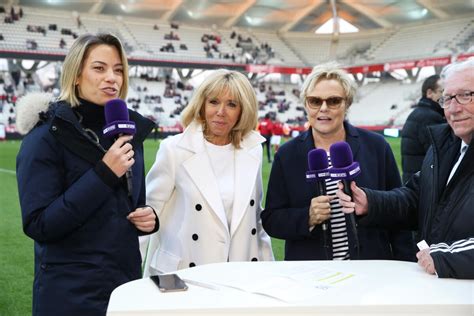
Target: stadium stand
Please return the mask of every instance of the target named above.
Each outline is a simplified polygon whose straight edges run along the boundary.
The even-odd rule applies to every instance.
[[[370,83],[359,88],[359,95],[350,108],[348,117],[351,122],[356,125],[368,126],[373,125],[394,125],[396,118],[402,113],[404,113],[419,99],[420,83],[412,84],[394,80],[392,81],[385,81],[381,83]]]
[[[311,67],[322,62],[336,60],[346,66],[365,65],[418,58],[453,56],[462,52],[474,51],[474,20],[471,16],[408,24],[350,34],[341,34],[336,38],[330,35],[317,35],[307,32],[279,32],[234,26],[220,27],[213,25],[188,25],[129,16],[125,17],[82,12],[51,10],[35,7],[22,7],[22,17],[11,18],[9,9],[0,13],[1,32],[0,52],[25,52],[49,54],[53,60],[60,60],[77,35],[88,32],[112,32],[121,38],[125,45],[128,56],[135,60],[134,65],[155,60],[188,63],[194,63],[202,69],[218,61],[220,67],[237,66],[244,70],[247,64],[304,67]],[[348,117],[353,124],[365,126],[386,125],[402,125],[419,95],[418,73],[401,80],[380,77],[378,82],[359,80],[360,89]],[[175,126],[179,121],[179,115],[191,96],[192,90],[183,88],[182,78],[175,74],[167,79],[160,75],[154,81],[136,74],[132,77],[127,101],[130,107],[153,119],[163,126]],[[297,96],[302,77],[292,80],[276,81],[254,75],[250,76],[255,86],[260,108],[259,113],[261,117],[270,112],[284,122],[300,124],[304,122],[304,112]],[[41,83],[36,74],[22,72],[18,85],[8,72],[2,72],[0,116],[0,124],[13,125],[16,99],[29,91],[40,91],[53,88]]]
[[[472,30],[473,22],[472,17],[467,19],[453,20],[427,24],[417,25],[413,25],[401,28],[380,45],[375,47],[367,53],[375,60],[379,61],[396,60],[401,60],[409,58],[425,57],[428,53],[431,56],[444,56],[452,54],[450,50],[456,48],[452,44],[452,40],[460,36],[467,28]],[[447,43],[441,47],[445,49],[439,49],[439,43],[443,43],[445,40]]]
[[[109,31],[118,35],[130,50],[130,57],[173,59],[204,60],[209,58],[203,48],[202,36],[206,34],[216,34],[223,40],[217,44],[221,53],[215,52],[211,58],[225,60],[225,54],[237,56],[237,62],[245,62],[245,55],[254,48],[266,44],[270,46],[275,55],[271,63],[299,66],[310,66],[318,63],[336,59],[346,64],[359,64],[431,56],[445,56],[471,45],[474,32],[474,21],[471,17],[432,22],[366,32],[359,34],[342,34],[336,42],[328,35],[317,35],[306,33],[288,32],[284,34],[251,30],[236,27],[216,30],[211,27],[200,27],[181,25],[178,30],[172,28],[170,24],[156,23],[152,20],[132,17],[123,18],[85,13],[81,14],[82,27],[78,27],[74,17],[74,12],[51,11],[29,7],[24,9],[25,13],[23,18],[13,23],[3,23],[2,31],[5,40],[0,42],[0,49],[25,49],[27,40],[35,40],[38,45],[37,50],[62,53],[72,41],[74,36],[86,32],[100,32]],[[252,39],[250,49],[236,47],[238,42],[237,37],[231,40],[232,31],[246,39]],[[47,32],[25,32],[28,25],[45,28]],[[174,46],[174,53],[159,50],[170,43]],[[179,40],[166,40],[164,36],[173,32],[178,36]],[[58,48],[61,37],[67,42],[64,49]],[[57,31],[48,29],[50,25],[57,25]],[[179,49],[180,44],[186,44],[187,50]],[[0,13],[1,20],[7,13]],[[250,61],[256,58],[246,58]],[[153,29],[156,24],[158,30]]]

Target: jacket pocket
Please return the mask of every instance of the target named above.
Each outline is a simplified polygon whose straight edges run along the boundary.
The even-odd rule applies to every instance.
[[[181,258],[167,251],[162,249],[158,249],[153,256],[150,265],[150,267],[157,271],[159,273],[166,273],[177,270],[180,262]]]

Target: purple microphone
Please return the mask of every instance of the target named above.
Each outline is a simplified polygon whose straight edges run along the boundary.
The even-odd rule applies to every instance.
[[[307,182],[312,182],[316,183],[317,192],[318,196],[322,195],[326,195],[326,185],[325,180],[329,178],[328,164],[328,160],[326,151],[320,148],[311,150],[308,154],[308,170],[306,173],[306,178]]]
[[[352,151],[348,143],[342,141],[334,143],[330,147],[330,155],[333,167],[330,170],[330,178],[333,180],[338,180],[342,181],[343,187],[343,192],[352,198],[352,192],[350,186],[350,182],[359,175],[361,171],[359,163],[353,161],[353,156]],[[354,213],[350,213],[348,216],[353,233],[355,246],[359,257],[359,242],[356,223]]]
[[[105,120],[106,124],[103,129],[103,133],[105,137],[117,137],[121,135],[134,135],[136,131],[135,122],[129,120],[129,115],[127,106],[125,102],[121,99],[112,99],[105,104]]]
[[[311,150],[308,154],[308,169],[309,169],[306,173],[306,178],[307,182],[315,183],[316,187],[317,196],[327,195],[326,186],[326,181],[329,177],[327,152],[323,149],[318,148]],[[327,253],[328,246],[327,225],[327,221],[321,222],[323,233],[323,244],[326,250],[326,255],[328,258],[328,251]]]
[[[106,124],[103,129],[103,135],[106,137],[115,139],[123,135],[134,135],[136,131],[135,122],[131,121],[130,122],[128,110],[126,103],[121,99],[113,99],[105,103],[105,120]],[[132,182],[133,174],[131,168],[125,172],[128,194],[131,197],[133,190],[133,180]]]
[[[344,182],[345,180],[348,184],[361,173],[359,162],[353,162],[353,155],[350,147],[348,143],[341,141],[342,142],[337,142],[331,145],[329,150],[333,168],[330,169],[330,178],[334,180],[342,180],[344,184],[344,188],[346,186]]]

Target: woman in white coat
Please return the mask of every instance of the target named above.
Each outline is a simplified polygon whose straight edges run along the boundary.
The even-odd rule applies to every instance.
[[[198,87],[182,115],[182,121],[185,128],[184,132],[162,141],[155,162],[146,178],[147,192],[147,203],[157,211],[161,225],[159,232],[150,236],[147,247],[144,271],[145,276],[216,262],[273,260],[270,238],[262,228],[260,217],[262,194],[262,181],[261,174],[263,137],[256,132],[258,106],[255,93],[248,79],[239,72],[221,69],[215,71]]]

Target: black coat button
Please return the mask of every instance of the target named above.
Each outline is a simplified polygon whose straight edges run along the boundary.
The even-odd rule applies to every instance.
[[[192,238],[194,241],[198,240],[198,235],[196,234],[194,234],[193,233]]]
[[[189,262],[189,267],[194,267],[197,265],[193,262],[191,262],[190,264]]]
[[[251,234],[254,235],[256,234],[256,228],[254,228],[251,230]]]
[[[250,202],[250,206],[254,206],[255,202],[253,198]]]
[[[202,210],[202,206],[200,204],[196,204],[195,207],[195,208],[197,211],[201,211]]]
[[[257,261],[259,260],[255,257],[250,260],[252,261]]]

